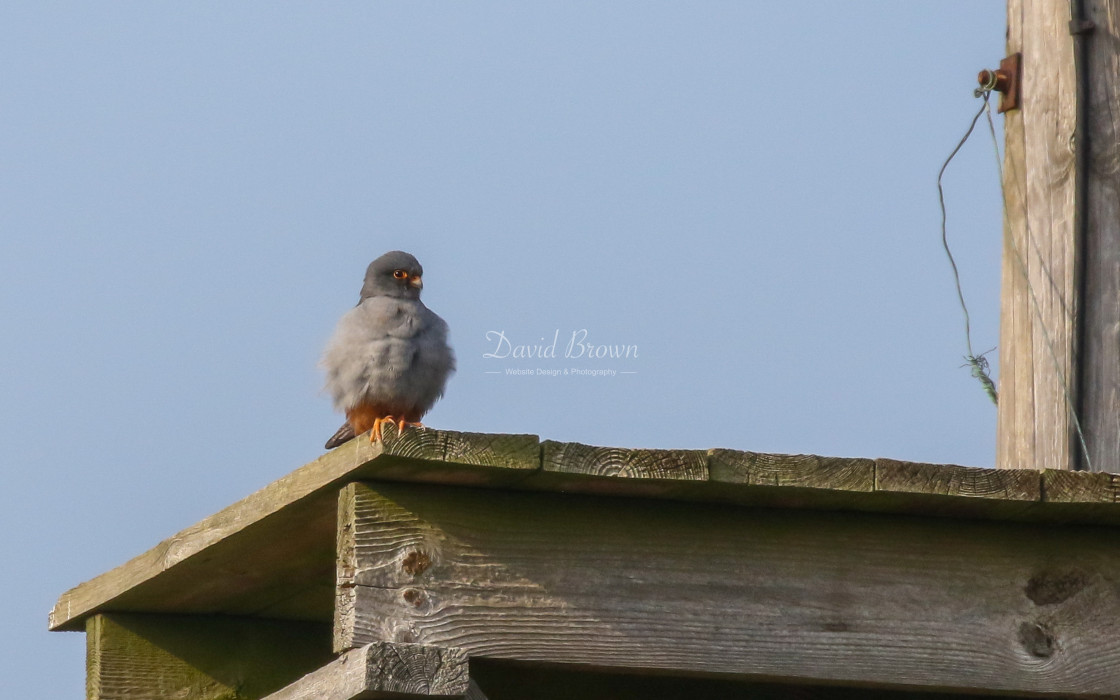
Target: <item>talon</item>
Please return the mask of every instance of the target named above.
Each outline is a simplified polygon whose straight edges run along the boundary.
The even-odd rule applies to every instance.
[[[382,427],[384,423],[394,424],[394,416],[376,417],[370,435],[370,442],[383,441]]]
[[[406,421],[403,417],[397,421],[396,425],[398,430],[398,436],[403,434],[404,429],[407,427],[424,428],[425,426],[419,422],[412,422]]]

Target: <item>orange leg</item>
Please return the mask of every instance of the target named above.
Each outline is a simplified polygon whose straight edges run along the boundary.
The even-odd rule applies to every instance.
[[[347,418],[356,436],[369,431],[371,443],[383,440],[383,424],[388,423],[397,427],[397,437],[401,436],[407,426],[424,427],[421,423],[408,421],[406,415],[397,416],[384,414],[384,407],[380,408],[366,404],[360,404],[346,411]]]
[[[381,441],[383,440],[382,431],[382,425],[385,423],[393,424],[395,419],[394,416],[389,415],[389,416],[380,417],[376,418],[370,432],[370,442]]]
[[[406,421],[403,417],[397,421],[398,435],[401,435],[406,427],[424,428],[425,426],[421,423],[417,421]]]
[[[375,407],[367,404],[359,404],[346,411],[347,420],[351,426],[356,436],[369,431],[370,433],[370,441],[373,442],[381,439],[381,424],[386,420],[392,421],[393,417],[383,415],[382,411]]]
[[[401,437],[403,434],[406,427],[424,428],[423,424],[419,422],[407,421],[403,416],[399,418],[394,418],[394,416],[388,416],[381,420],[395,425],[397,429],[397,437]]]

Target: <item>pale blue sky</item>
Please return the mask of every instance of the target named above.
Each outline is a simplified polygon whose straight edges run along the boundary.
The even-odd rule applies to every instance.
[[[387,249],[408,249],[425,265],[425,301],[449,322],[460,368],[427,423],[443,429],[527,433],[600,445],[738,449],[992,465],[996,411],[964,368],[961,316],[939,240],[935,174],[979,105],[971,93],[978,72],[1004,55],[1004,6],[998,2],[565,2],[535,3],[141,3],[9,2],[0,7],[0,356],[0,448],[4,573],[3,695],[14,697],[82,697],[84,636],[46,632],[46,613],[59,594],[315,458],[340,421],[319,389],[318,355],[337,318],[355,302],[366,264]],[[1000,206],[991,144],[979,133],[947,175],[951,235],[972,309],[977,351],[998,343]],[[489,360],[488,330],[528,343],[584,330],[592,342],[637,345],[638,358],[598,363]],[[599,367],[633,372],[612,377],[505,375],[505,368]]]

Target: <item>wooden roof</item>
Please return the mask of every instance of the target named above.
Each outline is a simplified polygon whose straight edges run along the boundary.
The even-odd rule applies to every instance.
[[[533,435],[476,434],[413,429],[398,438],[390,427],[381,443],[358,438],[306,465],[118,567],[62,594],[49,617],[51,630],[79,630],[90,615],[106,612],[216,613],[300,620],[331,620],[334,606],[336,517],[339,486],[359,480],[435,483],[461,486],[730,503],[769,508],[836,510],[1000,520],[1120,525],[1117,475],[1053,470],[997,470],[872,459],[768,454],[731,450],[659,450],[608,448],[541,440]],[[269,546],[279,540],[285,547]]]

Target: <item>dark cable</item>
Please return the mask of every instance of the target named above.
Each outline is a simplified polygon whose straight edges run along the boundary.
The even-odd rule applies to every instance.
[[[970,318],[963,294],[958,267],[952,254],[947,239],[947,218],[942,179],[949,164],[967,141],[987,106],[990,94],[990,90],[977,90],[976,97],[983,97],[983,103],[971,122],[967,131],[942,165],[937,178],[937,183],[941,214],[941,236],[943,246],[951,266],[959,302],[963,312],[967,353],[965,357],[966,363],[971,369],[971,374],[980,381],[985,391],[994,404],[998,404],[998,393],[994,383],[989,374],[989,365],[984,353],[978,356],[974,353],[971,340]]]

